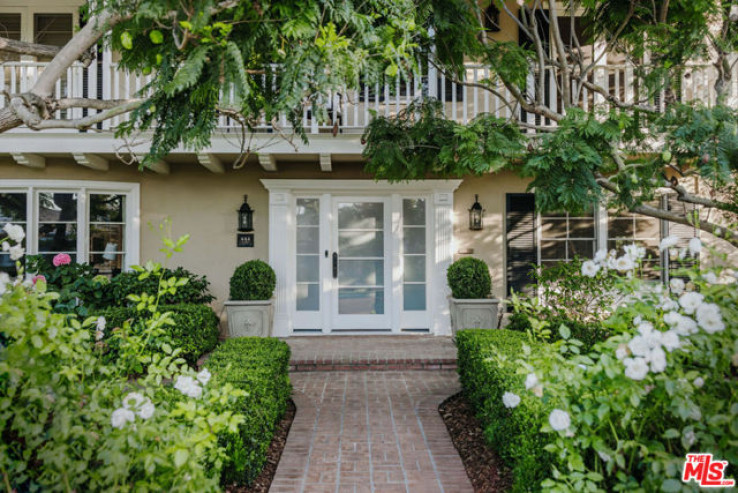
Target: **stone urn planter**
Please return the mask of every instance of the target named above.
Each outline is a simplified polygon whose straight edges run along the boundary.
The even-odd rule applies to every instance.
[[[231,300],[225,302],[228,324],[228,337],[244,337],[248,336],[263,337],[269,337],[272,331],[273,315],[273,304],[272,300],[241,301]]]
[[[258,260],[253,260],[240,265],[235,271],[230,281],[230,300],[225,302],[228,324],[228,337],[268,337],[272,335],[273,315],[273,304],[272,297],[276,284],[276,276],[273,269],[265,262]]]
[[[479,328],[482,329],[494,329],[498,328],[498,314],[499,300],[494,298],[482,299],[457,299],[452,297],[450,300],[450,310],[452,329],[454,335],[458,330]]]
[[[453,296],[449,298],[452,330],[454,336],[458,330],[469,329],[498,329],[498,309],[500,301],[490,297],[491,291],[491,279],[487,265],[482,260],[471,257],[464,257],[451,264],[447,271],[447,280]]]

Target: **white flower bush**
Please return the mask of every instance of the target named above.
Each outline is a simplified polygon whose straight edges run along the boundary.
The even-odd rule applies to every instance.
[[[507,408],[514,408],[519,405],[521,400],[520,396],[511,392],[505,392],[502,397],[503,405]]]
[[[550,411],[542,429],[553,435],[545,449],[551,453],[557,466],[540,486],[545,491],[682,491],[681,470],[686,452],[709,452],[731,464],[738,463],[738,345],[738,286],[730,278],[733,272],[721,267],[702,271],[696,266],[678,270],[679,281],[674,280],[666,287],[650,285],[624,271],[618,287],[629,296],[604,323],[612,336],[596,345],[586,354],[581,350],[583,344],[572,337],[566,327],[560,328],[561,340],[524,353],[518,362],[520,375],[530,396],[539,396]],[[630,249],[620,257],[611,252],[598,254],[582,272],[600,276],[605,271],[627,266],[630,260],[638,267],[637,251]],[[679,256],[674,238],[666,238],[660,247]],[[686,254],[693,255],[704,251],[701,242],[692,239]]]
[[[161,336],[170,321],[168,313],[160,313],[154,295],[141,302],[139,308],[151,313],[140,333],[132,334],[128,325],[114,328],[105,342],[106,319],[93,317],[81,320],[52,312],[51,303],[59,294],[46,292],[46,282],[24,281],[22,265],[17,263],[18,277],[0,274],[0,324],[3,342],[0,346],[0,457],[0,467],[7,491],[219,491],[220,471],[226,455],[218,440],[221,433],[236,433],[245,417],[233,411],[244,392],[227,385],[217,388],[208,384],[212,375],[206,370],[195,374],[179,356],[180,350],[166,345],[157,350],[145,341]],[[7,224],[4,229],[8,236],[2,247],[7,252],[23,251],[20,243],[26,236],[21,228]],[[140,275],[162,276],[162,265],[149,262]],[[103,350],[108,343],[116,343],[120,357],[110,361]],[[171,385],[171,381],[189,383],[183,392]],[[170,241],[177,249],[184,243]],[[175,251],[165,246],[164,252]]]

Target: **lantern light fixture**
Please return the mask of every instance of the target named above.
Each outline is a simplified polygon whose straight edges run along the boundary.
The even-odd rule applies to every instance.
[[[483,230],[483,220],[484,210],[478,200],[478,194],[475,194],[475,201],[469,210],[469,229],[473,231]]]
[[[244,199],[243,203],[238,211],[238,232],[249,232],[253,231],[253,215],[254,211],[249,205],[247,200],[248,196],[244,194]]]

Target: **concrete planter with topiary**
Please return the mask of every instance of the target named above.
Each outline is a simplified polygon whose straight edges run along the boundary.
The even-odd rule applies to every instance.
[[[228,337],[240,337],[249,336],[268,337],[272,334],[273,312],[273,306],[272,297],[276,283],[276,276],[273,269],[265,262],[258,260],[253,260],[240,265],[235,271],[230,281],[230,299],[225,302],[228,324]]]
[[[481,260],[470,257],[465,257],[453,263],[447,270],[447,281],[452,293],[450,300],[450,306],[452,330],[454,334],[459,330],[476,328],[487,329],[498,329],[498,314],[499,300],[491,297],[491,279],[487,265]]]

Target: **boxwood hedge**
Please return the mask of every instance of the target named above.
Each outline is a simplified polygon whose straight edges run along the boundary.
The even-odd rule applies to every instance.
[[[190,365],[194,365],[201,356],[215,348],[219,339],[219,319],[209,306],[196,304],[179,304],[159,307],[163,311],[170,311],[175,325],[167,327],[169,337],[173,346],[181,348],[180,356],[186,360]],[[137,320],[148,312],[139,312],[134,308],[116,307],[99,311],[96,315],[105,316],[107,328],[106,334],[110,334],[113,328],[122,326],[127,319]],[[115,348],[111,346],[111,352],[115,355]]]
[[[269,446],[271,442],[277,425],[283,416],[291,393],[291,385],[288,377],[290,354],[290,348],[285,342],[271,338],[244,337],[225,340],[212,353],[204,365],[212,372],[214,385],[230,384],[245,391],[247,395],[241,398],[235,411],[244,414],[247,420],[240,425],[238,434],[229,434],[221,436],[222,445],[226,448],[227,460],[222,473],[222,482],[224,486],[237,485],[250,485],[260,473],[265,463]]]
[[[476,329],[459,331],[456,336],[458,351],[458,369],[464,395],[473,408],[484,430],[486,440],[512,470],[514,492],[539,491],[541,482],[550,472],[554,457],[543,449],[552,440],[552,436],[539,432],[550,410],[542,400],[525,389],[525,375],[517,373],[518,366],[515,361],[521,353],[523,344],[528,344],[534,352],[537,343],[531,343],[525,333],[503,330],[483,330]],[[521,396],[520,404],[511,410],[502,404],[502,395],[508,391]],[[502,361],[494,355],[504,356]]]

